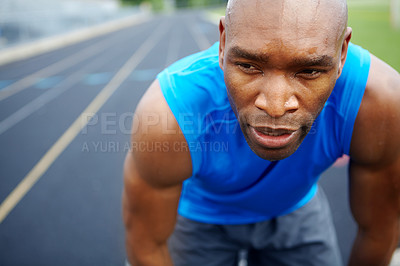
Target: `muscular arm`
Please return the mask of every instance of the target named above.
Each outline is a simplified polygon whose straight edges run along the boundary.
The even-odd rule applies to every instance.
[[[144,96],[136,109],[131,141],[132,150],[127,154],[124,167],[123,215],[126,231],[126,248],[129,261],[132,265],[155,266],[172,265],[166,242],[174,228],[182,181],[192,174],[190,154],[187,149],[180,149],[185,139],[164,98],[157,82],[154,82]]]
[[[389,265],[392,255],[398,243],[400,230],[400,104],[400,78],[399,74],[377,58],[372,56],[371,68],[366,90],[355,125],[351,146],[350,183],[350,194],[351,208],[355,219],[358,225],[358,232],[351,255],[349,265]]]

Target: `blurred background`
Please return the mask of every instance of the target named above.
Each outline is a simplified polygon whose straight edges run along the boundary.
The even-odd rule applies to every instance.
[[[121,215],[122,167],[125,154],[132,147],[129,138],[134,109],[146,89],[162,69],[180,58],[207,48],[218,40],[218,19],[223,14],[226,0],[0,0],[0,266],[41,265],[125,265],[124,232]],[[352,41],[364,47],[400,71],[400,0],[349,0],[349,24],[353,29]],[[329,198],[343,259],[347,261],[355,234],[355,225],[348,206],[347,169],[347,158],[343,158],[322,175],[320,182]],[[400,265],[396,258],[391,265]]]
[[[188,8],[200,8],[220,6],[227,2],[224,0],[39,0],[35,1],[23,0],[0,0],[0,48],[15,44],[49,36],[97,24],[127,16],[148,9],[158,12],[166,11],[170,12],[175,9]]]
[[[382,59],[400,72],[400,1],[396,0],[389,0],[377,1],[367,0],[363,1],[357,0],[348,0],[349,14],[349,26],[353,28],[353,32],[352,41],[360,45],[369,50],[377,56]]]
[[[70,31],[84,27],[105,22],[106,21],[126,16],[138,11],[138,7],[126,8],[121,8],[121,2],[110,0],[99,0],[95,1],[91,0],[39,0],[35,1],[23,0],[0,0],[0,48],[45,37]]]

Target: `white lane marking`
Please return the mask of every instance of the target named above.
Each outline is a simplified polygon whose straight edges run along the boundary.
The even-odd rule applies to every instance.
[[[0,122],[0,135],[38,110],[48,103],[56,98],[69,89],[74,85],[81,81],[82,77],[86,72],[86,70],[91,69],[94,67],[101,65],[106,61],[110,61],[114,55],[110,54],[110,55],[107,54],[109,58],[104,56],[100,56],[96,58],[81,68],[79,68],[79,71],[75,72],[69,76],[64,80],[58,84],[52,89],[47,91],[30,102]],[[122,50],[117,50],[117,52],[122,52]],[[35,82],[37,82],[37,78],[35,78]]]
[[[44,68],[21,79],[5,87],[0,90],[0,101],[5,99],[31,86],[40,78],[51,76],[83,61],[102,52],[109,46],[113,46],[113,42],[114,43],[119,40],[112,38],[109,38],[90,46],[74,54],[52,64]]]
[[[13,47],[7,48],[0,51],[0,65],[4,65],[12,62],[29,58],[36,55],[51,51],[80,42],[115,31],[144,22],[152,16],[147,12],[141,12],[143,13],[132,15],[132,16],[90,27],[86,27],[82,29],[71,32],[42,39],[30,43],[18,45]]]
[[[199,22],[195,22],[193,21],[189,26],[189,30],[192,36],[200,50],[204,50],[210,47],[211,45],[210,41],[207,38],[200,28],[198,24]]]
[[[176,29],[172,31],[172,35],[171,35],[168,49],[166,62],[165,67],[169,66],[171,64],[178,59],[179,50],[180,46],[180,39],[182,34],[181,31],[182,30]]]
[[[391,261],[390,266],[400,266],[400,248],[396,248],[398,249],[395,251]]]
[[[0,224],[28,192],[59,156],[79,133],[88,123],[87,114],[93,114],[98,112],[99,110],[111,96],[128,77],[130,74],[155,46],[160,40],[169,24],[163,22],[153,33],[134,53],[116,74],[113,78],[100,92],[80,115],[56,142],[46,153],[27,175],[23,179],[18,185],[7,197],[0,206]]]
[[[0,92],[0,101],[5,99],[31,86],[40,78],[51,76],[81,62],[86,59],[91,57],[98,53],[101,53],[107,46],[113,42],[113,39],[108,38],[100,42],[90,46],[83,50],[81,50],[73,55],[69,56],[62,60],[56,62],[42,69],[19,80],[2,89]]]
[[[41,108],[45,105],[53,100],[69,89],[80,81],[87,70],[100,65],[105,61],[109,61],[111,59],[103,56],[99,56],[94,60],[87,64],[76,72],[72,74],[58,84],[53,88],[47,91],[19,109],[15,112],[0,122],[0,135],[20,122]]]

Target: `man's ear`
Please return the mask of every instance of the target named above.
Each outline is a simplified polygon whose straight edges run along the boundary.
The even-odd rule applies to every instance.
[[[224,16],[220,18],[219,29],[220,36],[219,53],[219,64],[221,69],[223,70],[224,55],[225,49],[226,33],[225,20],[225,16]]]
[[[338,77],[336,78],[339,78],[341,74],[346,60],[349,43],[352,35],[352,28],[348,27],[347,27],[345,32],[344,34],[344,38],[341,50],[341,54],[340,63],[338,71]]]

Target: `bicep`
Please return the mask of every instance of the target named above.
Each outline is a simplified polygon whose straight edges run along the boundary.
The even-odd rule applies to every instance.
[[[191,176],[192,170],[191,156],[188,148],[184,144],[186,140],[180,128],[161,91],[159,84],[156,80],[150,87],[141,100],[135,112],[132,130],[131,141],[131,148],[130,152],[133,160],[136,164],[136,168],[139,174],[149,183],[156,187],[160,187],[171,186],[180,183]]]
[[[175,149],[175,143],[180,143],[185,141],[184,137],[164,98],[157,82],[154,82],[139,103],[135,113],[131,139],[131,149],[125,158],[124,173],[123,212],[128,241],[131,241],[130,245],[139,245],[138,250],[151,250],[152,245],[164,243],[173,230],[181,191],[182,182],[191,176],[191,160],[189,151],[184,149]],[[169,130],[165,131],[166,124]],[[151,247],[146,247],[147,243]]]

